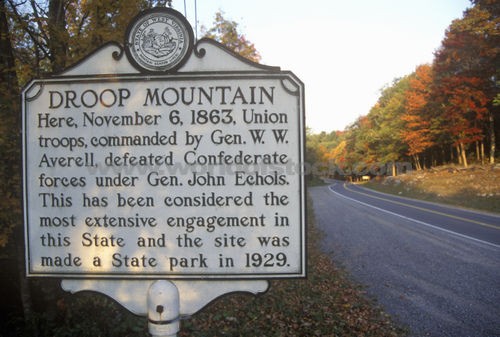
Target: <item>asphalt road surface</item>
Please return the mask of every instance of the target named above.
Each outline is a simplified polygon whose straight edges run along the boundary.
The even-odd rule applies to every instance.
[[[398,322],[408,328],[411,336],[460,337],[500,336],[500,216],[407,199],[371,191],[352,184],[347,185],[337,180],[328,186],[310,188],[317,225],[325,234],[321,247],[337,262],[345,267],[356,281],[364,285],[369,296],[373,297]]]

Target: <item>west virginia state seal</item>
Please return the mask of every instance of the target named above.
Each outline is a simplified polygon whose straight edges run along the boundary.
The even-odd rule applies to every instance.
[[[192,28],[189,23],[181,13],[169,8],[154,8],[140,13],[136,18],[132,20],[127,30],[125,40],[125,50],[129,59],[133,65],[141,71],[152,72],[171,72],[182,66],[189,56],[193,46],[193,33]]]

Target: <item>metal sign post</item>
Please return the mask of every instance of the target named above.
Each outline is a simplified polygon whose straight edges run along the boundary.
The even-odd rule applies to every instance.
[[[23,142],[24,210],[28,277],[63,277],[63,289],[69,291],[94,290],[112,297],[134,313],[148,316],[151,334],[159,336],[176,334],[180,317],[194,313],[216,297],[232,291],[263,292],[268,286],[267,279],[305,277],[305,198],[302,165],[304,161],[304,86],[293,73],[251,62],[236,55],[212,40],[203,39],[194,45],[192,30],[185,18],[173,9],[146,10],[131,21],[123,44],[108,43],[62,74],[45,79],[34,79],[23,89]]]

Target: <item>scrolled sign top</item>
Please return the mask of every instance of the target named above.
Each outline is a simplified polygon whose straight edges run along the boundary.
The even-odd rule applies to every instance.
[[[170,8],[154,8],[143,12],[134,18],[128,26],[125,36],[125,49],[128,59],[136,68],[142,72],[173,72],[184,64],[191,53],[193,46],[194,37],[192,27],[182,14]]]

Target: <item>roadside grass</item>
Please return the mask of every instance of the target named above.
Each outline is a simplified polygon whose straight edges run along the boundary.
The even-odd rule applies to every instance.
[[[315,175],[307,175],[306,178],[306,182],[308,187],[322,186],[327,185],[324,180],[319,177]]]
[[[415,171],[394,177],[388,177],[384,179],[375,179],[363,184],[363,186],[386,193],[398,195],[427,201],[443,203],[466,208],[500,213],[500,167],[491,165],[479,166],[481,165],[472,166],[466,169],[461,167],[448,165],[435,168],[429,170]]]
[[[381,336],[379,337],[404,336],[407,332],[392,321],[373,300],[369,299],[361,287],[351,281],[345,270],[335,265],[330,257],[318,250],[322,234],[315,227],[311,204],[309,198],[308,227],[308,279],[276,280],[271,282],[270,289],[264,294],[255,296],[248,294],[234,294],[223,297],[215,301],[199,313],[182,322],[180,337],[195,336],[301,336]]]

